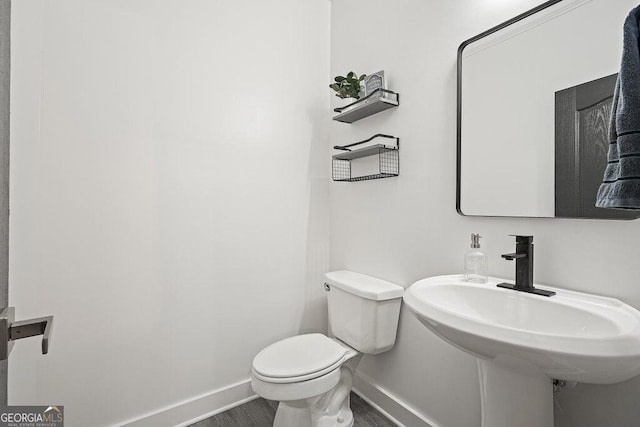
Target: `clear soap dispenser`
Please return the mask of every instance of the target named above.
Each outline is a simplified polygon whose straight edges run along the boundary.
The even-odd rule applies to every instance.
[[[479,239],[482,237],[478,234],[471,234],[471,249],[465,254],[464,265],[464,273],[466,281],[477,283],[487,283],[488,279],[488,262],[487,255],[480,250],[480,244]]]

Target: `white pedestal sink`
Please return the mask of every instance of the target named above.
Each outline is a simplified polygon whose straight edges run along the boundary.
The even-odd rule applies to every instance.
[[[542,286],[557,293],[553,296],[545,297],[496,287],[505,280],[490,278],[487,284],[465,283],[463,275],[450,275],[423,279],[410,286],[404,294],[404,301],[412,313],[428,328],[441,338],[458,348],[477,357],[481,391],[483,427],[553,427],[553,394],[552,379],[601,384],[609,384],[624,381],[640,374],[640,312],[616,299]]]

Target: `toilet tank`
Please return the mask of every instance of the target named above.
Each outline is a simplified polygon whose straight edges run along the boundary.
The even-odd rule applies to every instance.
[[[329,333],[360,352],[368,354],[377,354],[391,349],[395,342],[400,308],[404,289],[400,286],[377,278],[346,270],[325,273],[328,305]]]

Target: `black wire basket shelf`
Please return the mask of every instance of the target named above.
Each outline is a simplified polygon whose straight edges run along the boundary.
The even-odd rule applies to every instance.
[[[394,136],[382,134],[376,134],[368,139],[344,146],[334,146],[334,149],[345,151],[332,157],[332,177],[334,181],[349,182],[363,181],[384,178],[394,177],[399,175],[399,138]],[[352,161],[361,158],[372,156],[377,156],[377,169],[374,173],[352,176]],[[352,150],[351,147],[365,144],[370,142],[377,138],[384,138],[388,140],[389,144],[372,144],[362,148]]]

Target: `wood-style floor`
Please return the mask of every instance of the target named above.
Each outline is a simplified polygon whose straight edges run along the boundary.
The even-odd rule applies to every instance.
[[[191,425],[190,427],[268,427],[272,426],[278,402],[269,401],[259,398]],[[390,421],[354,393],[351,393],[351,408],[354,415],[354,427],[395,427],[396,425]]]

